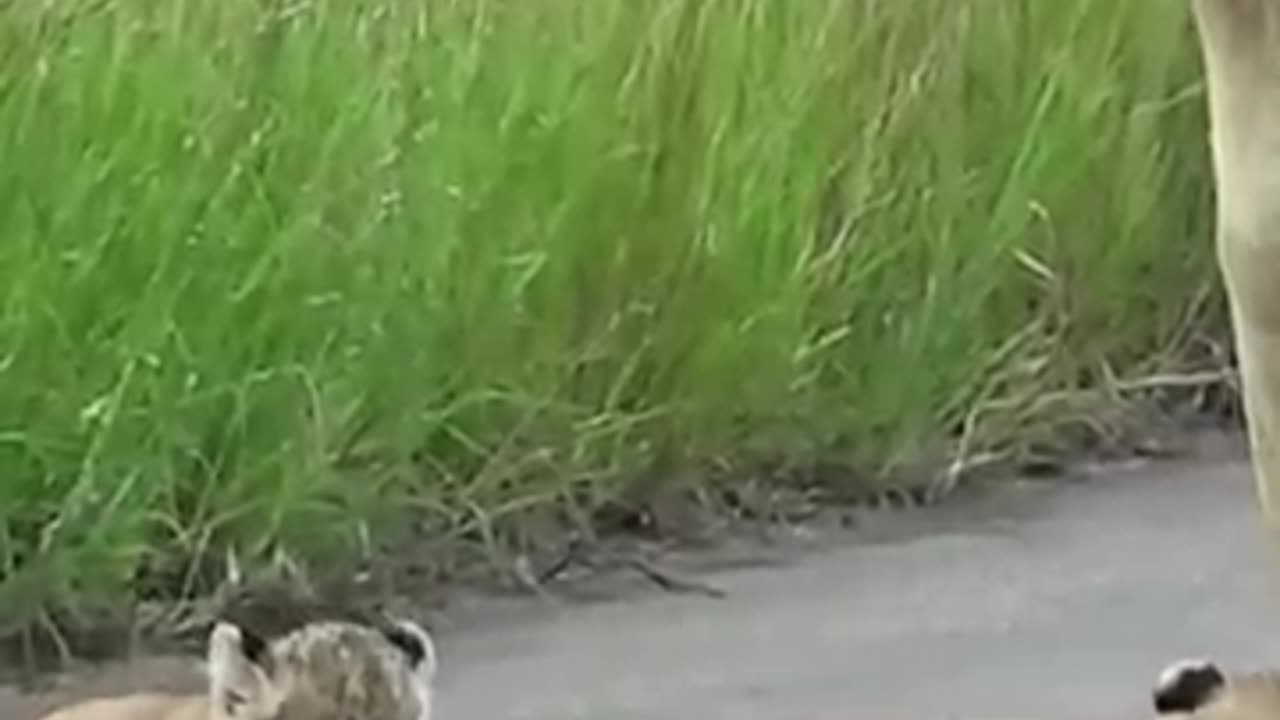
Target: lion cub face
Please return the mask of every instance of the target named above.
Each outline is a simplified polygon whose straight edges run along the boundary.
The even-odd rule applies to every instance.
[[[1280,720],[1280,674],[1272,672],[1226,675],[1213,662],[1205,660],[1181,660],[1171,664],[1162,671],[1153,691],[1153,702],[1158,718],[1190,720]]]
[[[430,636],[414,622],[402,621],[381,629],[345,622],[314,622],[268,644],[232,624],[219,623],[211,633],[208,652],[210,720],[431,720],[432,681],[436,665],[435,651]]]

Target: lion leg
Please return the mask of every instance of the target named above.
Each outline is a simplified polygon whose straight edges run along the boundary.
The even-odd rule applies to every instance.
[[[1271,530],[1280,540],[1280,323],[1275,322],[1280,318],[1280,232],[1273,231],[1268,236],[1251,240],[1220,230],[1218,243],[1220,263],[1230,301],[1252,465],[1260,506]]]
[[[1273,536],[1280,542],[1280,3],[1275,0],[1195,0],[1194,10],[1206,76],[1217,209],[1217,260],[1230,304],[1254,474],[1260,507]]]

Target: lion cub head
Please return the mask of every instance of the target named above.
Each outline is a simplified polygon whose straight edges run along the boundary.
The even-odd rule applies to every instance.
[[[436,667],[435,649],[428,633],[410,621],[399,621],[380,628],[345,622],[323,622],[306,625],[269,643],[230,623],[219,623],[211,632],[208,650],[210,720],[431,720],[432,682]]]
[[[1152,694],[1154,707],[1159,718],[1194,720],[1271,720],[1280,718],[1280,674],[1269,672],[1227,675],[1212,662],[1207,660],[1180,660],[1169,665],[1161,672]]]

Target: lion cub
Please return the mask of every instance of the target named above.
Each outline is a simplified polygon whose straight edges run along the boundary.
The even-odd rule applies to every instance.
[[[436,667],[435,651],[429,633],[410,621],[400,621],[381,629],[347,622],[323,622],[308,624],[269,643],[230,623],[218,623],[208,640],[208,693],[186,696],[143,694],[89,701],[53,712],[42,720],[431,720],[432,682]]]
[[[1181,718],[1187,720],[1280,720],[1280,674],[1268,672],[1226,675],[1212,662],[1205,660],[1181,660],[1167,666],[1160,675],[1152,694],[1154,707],[1160,718]]]

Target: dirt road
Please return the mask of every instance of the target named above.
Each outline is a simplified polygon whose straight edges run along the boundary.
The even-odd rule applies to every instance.
[[[1196,460],[1097,470],[1083,482],[1024,483],[937,509],[867,520],[853,535],[827,536],[797,556],[793,542],[778,564],[710,573],[705,578],[729,592],[725,599],[643,592],[616,601],[561,607],[527,599],[509,607],[489,602],[455,612],[439,630],[443,668],[439,716],[444,720],[540,720],[835,719],[1090,720],[1149,717],[1148,688],[1161,663],[1184,654],[1211,655],[1235,667],[1280,664],[1280,563],[1270,567],[1239,442],[1207,442]],[[169,661],[154,660],[100,673],[69,690],[78,694],[160,681],[189,682],[189,674],[173,670]],[[30,718],[49,698],[24,697],[0,691],[0,718]]]

